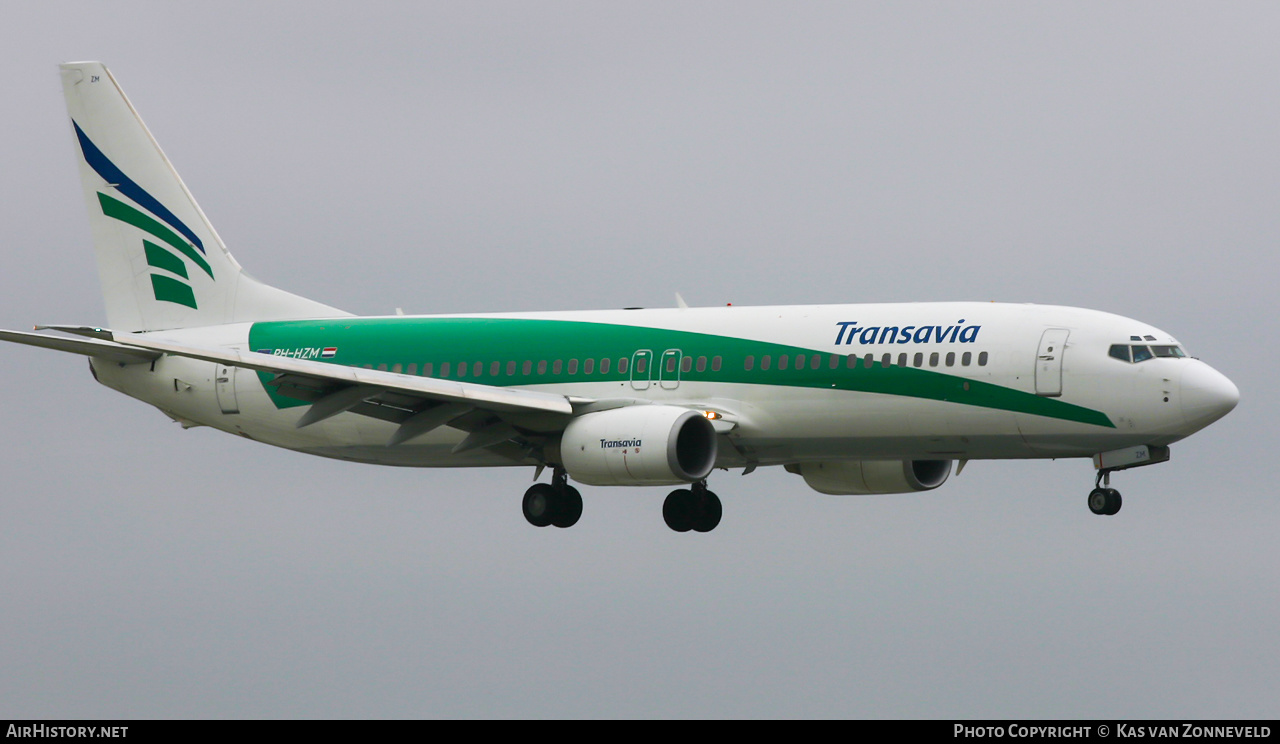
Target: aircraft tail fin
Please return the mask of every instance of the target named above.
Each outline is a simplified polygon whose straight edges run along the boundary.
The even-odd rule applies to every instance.
[[[91,225],[109,326],[122,331],[157,330],[250,321],[342,316],[347,313],[260,283],[247,275],[226,248],[177,173],[109,71],[100,62],[77,62],[60,65],[63,89],[79,156],[79,168]]]

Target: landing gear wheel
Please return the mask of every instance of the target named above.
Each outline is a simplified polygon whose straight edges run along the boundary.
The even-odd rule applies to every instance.
[[[555,490],[550,484],[536,483],[527,490],[523,498],[522,507],[525,518],[532,525],[538,527],[544,527],[551,524],[556,510],[557,495]]]
[[[721,502],[715,494],[707,490],[704,483],[695,483],[692,489],[681,489],[671,492],[664,502],[663,509],[664,520],[669,528],[677,532],[686,532],[692,530],[704,533],[715,529],[721,521],[723,511]]]
[[[694,493],[694,512],[693,529],[698,532],[706,533],[714,529],[720,523],[722,516],[722,505],[717,495],[709,491],[704,491],[700,496]]]
[[[1120,493],[1115,489],[1107,488],[1108,508],[1107,515],[1115,515],[1120,511],[1122,504],[1122,499]]]
[[[551,519],[551,524],[559,528],[567,528],[576,524],[582,514],[583,504],[581,496],[577,489],[571,486],[566,485],[558,495]]]
[[[679,489],[670,493],[664,502],[663,509],[663,517],[668,527],[677,532],[686,532],[694,527],[695,520],[693,492],[688,489]]]
[[[1107,516],[1114,515],[1120,511],[1122,504],[1121,494],[1115,489],[1098,487],[1089,493],[1088,502],[1089,508],[1094,514]]]

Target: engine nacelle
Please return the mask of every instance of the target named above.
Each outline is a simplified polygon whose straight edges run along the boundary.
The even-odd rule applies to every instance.
[[[560,446],[562,464],[573,480],[590,485],[669,485],[695,482],[706,478],[715,463],[717,452],[716,434],[710,421],[700,413],[684,408],[660,405],[637,405],[582,415],[572,420],[564,431]]]
[[[948,460],[849,460],[800,463],[799,472],[811,488],[824,494],[837,495],[891,494],[931,490],[943,484],[950,476],[952,461]]]

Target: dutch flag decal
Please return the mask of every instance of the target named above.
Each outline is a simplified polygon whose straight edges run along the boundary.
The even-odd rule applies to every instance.
[[[332,358],[336,355],[337,351],[337,347],[326,347],[322,349],[321,358]]]

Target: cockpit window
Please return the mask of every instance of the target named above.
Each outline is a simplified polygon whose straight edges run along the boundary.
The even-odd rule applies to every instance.
[[[1108,356],[1125,362],[1138,363],[1159,357],[1164,358],[1182,358],[1187,356],[1180,346],[1174,345],[1158,345],[1114,344],[1109,347]]]

